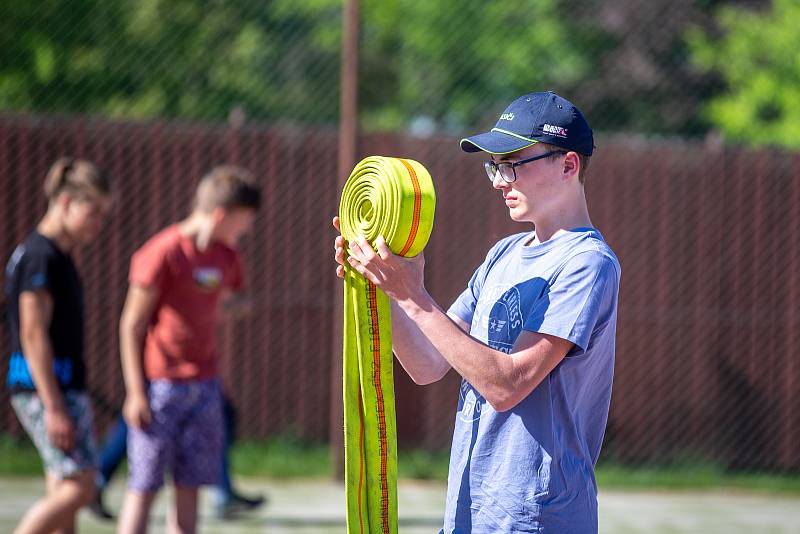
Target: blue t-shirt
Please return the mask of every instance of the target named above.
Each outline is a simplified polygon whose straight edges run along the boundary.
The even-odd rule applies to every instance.
[[[444,533],[591,533],[597,531],[597,493],[594,472],[607,421],[613,373],[618,292],[620,269],[617,259],[598,231],[587,227],[560,233],[544,243],[526,244],[534,235],[528,232],[501,239],[493,248],[449,311],[471,325],[470,335],[497,350],[509,354],[522,330],[549,334],[572,342],[574,346],[560,363],[524,400],[508,411],[498,413],[471,384],[462,380],[450,462]]]

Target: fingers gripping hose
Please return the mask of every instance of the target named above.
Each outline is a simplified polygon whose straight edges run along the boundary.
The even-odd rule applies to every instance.
[[[346,266],[344,286],[344,323],[343,372],[347,530],[349,534],[395,534],[397,530],[397,470],[396,427],[392,364],[391,315],[389,298],[378,288],[357,272]],[[354,169],[343,188],[339,212],[341,233],[348,242],[362,235],[374,246],[376,238],[382,235],[393,253],[410,257],[420,253],[428,241],[432,228],[435,205],[435,193],[430,175],[422,165],[412,160],[377,156],[365,158]]]

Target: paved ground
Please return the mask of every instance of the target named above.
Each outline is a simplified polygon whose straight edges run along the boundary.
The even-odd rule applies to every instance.
[[[600,532],[606,534],[718,534],[736,532],[767,534],[800,534],[800,497],[772,496],[752,493],[690,492],[673,493],[602,491],[600,498]],[[236,520],[220,521],[210,516],[209,495],[204,495],[205,512],[201,520],[201,533],[250,534],[262,533],[277,534],[341,534],[344,530],[344,492],[342,486],[326,480],[297,480],[285,481],[252,479],[240,484],[250,492],[262,491],[269,495],[271,501],[261,510]],[[435,534],[440,526],[442,508],[444,503],[444,486],[435,483],[400,482],[399,493],[400,534]],[[19,516],[43,491],[43,484],[38,479],[0,479],[0,532],[11,532]],[[113,524],[98,522],[86,511],[81,514],[79,532],[91,534],[113,533]],[[158,500],[150,532],[163,533],[165,507],[170,495],[164,493]],[[112,508],[118,508],[123,487],[120,482],[111,488],[107,499]]]

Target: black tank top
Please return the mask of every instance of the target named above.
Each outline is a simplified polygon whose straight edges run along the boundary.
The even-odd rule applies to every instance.
[[[30,391],[35,389],[20,341],[19,328],[19,296],[26,291],[46,290],[53,298],[53,314],[49,330],[49,336],[53,347],[54,371],[62,390],[85,390],[85,366],[83,356],[83,290],[79,275],[71,257],[60,249],[50,240],[35,230],[16,248],[7,264],[5,290],[11,351],[7,384],[10,389],[16,391]]]

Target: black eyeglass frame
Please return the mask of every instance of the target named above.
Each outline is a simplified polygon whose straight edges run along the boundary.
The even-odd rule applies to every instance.
[[[484,167],[489,179],[493,181],[498,171],[502,179],[507,183],[513,183],[517,180],[516,171],[516,167],[538,160],[546,158],[556,154],[567,154],[569,151],[555,150],[529,158],[515,162],[496,162],[493,160],[488,160],[484,162]],[[513,179],[509,180],[502,170],[502,166],[506,166],[512,170]]]

